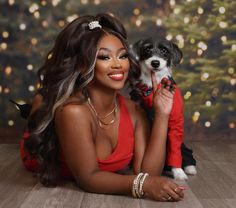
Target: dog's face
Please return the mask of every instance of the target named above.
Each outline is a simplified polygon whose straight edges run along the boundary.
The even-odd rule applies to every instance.
[[[181,60],[182,56],[182,53],[180,49],[175,44],[170,41],[164,39],[160,39],[157,41],[153,41],[153,39],[144,39],[146,40],[141,40],[137,42],[133,45],[133,50],[134,52],[137,56],[142,66],[143,64],[146,68],[155,72],[160,71],[166,67],[170,68],[173,64],[174,65],[178,64]]]

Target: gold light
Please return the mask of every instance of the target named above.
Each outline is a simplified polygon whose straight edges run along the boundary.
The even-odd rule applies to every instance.
[[[26,28],[26,24],[25,23],[21,23],[19,26],[20,30],[25,30]]]
[[[199,120],[200,114],[199,112],[194,112],[194,115],[192,117],[192,121],[195,123]]]
[[[8,45],[6,45],[8,44],[4,42],[0,44],[0,46],[2,50],[6,50]]]
[[[133,11],[134,16],[135,15],[139,15],[140,14],[140,10],[137,8],[136,7]]]
[[[4,38],[8,38],[9,37],[9,33],[7,31],[3,31],[2,34],[3,39]]]
[[[206,72],[202,74],[201,79],[202,81],[206,81],[209,77],[209,73],[206,73]]]
[[[235,125],[232,121],[230,124],[229,122],[229,128],[233,129],[234,127],[235,129]]]
[[[227,37],[226,36],[222,36],[221,39],[222,42],[226,42],[227,41]]]
[[[228,68],[228,72],[229,74],[233,74],[234,73],[234,69],[235,68],[232,67]]]
[[[34,45],[35,45],[39,42],[38,41],[36,38],[32,38],[31,40],[31,44]]]
[[[207,100],[209,101],[206,101],[205,105],[208,107],[210,107],[212,103],[210,102],[212,101]]]
[[[33,70],[33,65],[32,64],[28,64],[27,67],[27,68],[29,71]]]
[[[220,28],[224,28],[228,27],[228,23],[226,22],[221,21],[220,23],[219,21],[219,26]]]
[[[10,75],[12,71],[12,68],[9,66],[8,65],[5,69],[5,73],[6,75]]]

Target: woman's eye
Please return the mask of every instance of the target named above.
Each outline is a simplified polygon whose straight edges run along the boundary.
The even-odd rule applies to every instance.
[[[108,60],[109,58],[109,56],[107,55],[98,55],[97,58],[101,60]]]
[[[128,57],[128,53],[124,53],[126,54],[123,54],[118,58],[123,59],[129,58]]]

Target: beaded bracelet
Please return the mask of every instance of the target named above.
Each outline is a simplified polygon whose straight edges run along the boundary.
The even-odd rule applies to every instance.
[[[135,178],[133,181],[132,188],[132,194],[134,198],[139,198],[143,197],[145,193],[144,194],[143,188],[144,182],[148,175],[149,177],[149,174],[147,173],[139,173]]]

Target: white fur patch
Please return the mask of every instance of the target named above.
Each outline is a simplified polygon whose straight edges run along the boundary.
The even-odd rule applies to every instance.
[[[187,176],[182,168],[172,168],[171,171],[173,175],[174,179],[179,180],[187,180],[188,178],[188,176]]]
[[[152,87],[151,74],[151,72],[155,72],[156,77],[158,85],[164,77],[167,77],[172,75],[172,72],[170,68],[168,67],[167,66],[167,61],[162,58],[161,58],[157,56],[153,56],[148,59],[141,62],[140,61],[141,71],[141,76],[140,78],[142,83],[145,83],[148,87]],[[158,70],[153,70],[155,69],[151,66],[151,62],[154,60],[158,60],[160,63],[160,67],[159,65]]]

